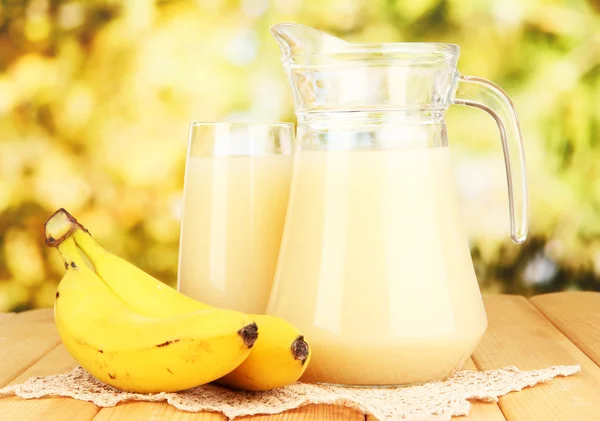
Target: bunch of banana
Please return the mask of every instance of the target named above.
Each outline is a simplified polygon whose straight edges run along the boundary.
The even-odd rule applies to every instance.
[[[60,208],[46,223],[46,245],[57,247],[63,257],[67,271],[59,286],[55,303],[55,316],[60,336],[69,351],[82,367],[101,380],[120,389],[141,392],[171,391],[180,390],[214,381],[235,388],[254,391],[267,390],[293,383],[301,377],[310,359],[310,348],[298,330],[281,318],[265,315],[247,315],[234,311],[215,308],[186,296],[152,277],[135,266],[103,249],[82,225],[65,210]],[[79,255],[77,245],[96,270],[91,270]]]

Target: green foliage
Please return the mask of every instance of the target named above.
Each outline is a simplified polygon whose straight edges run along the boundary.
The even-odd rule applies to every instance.
[[[507,232],[506,191],[498,132],[490,118],[473,110],[450,110],[447,115],[452,147],[456,157],[465,220],[482,289],[526,294],[563,289],[600,289],[600,8],[595,0],[540,0],[520,1],[480,0],[350,0],[164,1],[102,0],[82,1],[2,1],[0,13],[0,311],[52,305],[55,285],[62,275],[62,265],[55,252],[43,248],[42,224],[60,206],[75,214],[106,247],[169,283],[175,283],[184,161],[188,126],[190,120],[293,120],[291,95],[281,68],[278,49],[267,28],[283,20],[304,23],[355,42],[436,41],[461,45],[460,72],[489,78],[507,89],[517,106],[526,144],[531,205],[531,237],[524,246],[510,245]]]

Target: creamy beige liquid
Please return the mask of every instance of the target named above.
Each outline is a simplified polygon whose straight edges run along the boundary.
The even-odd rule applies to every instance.
[[[191,157],[187,165],[183,220],[180,253],[179,291],[210,305],[252,313],[264,313],[273,281],[280,244],[288,199],[293,157],[289,155],[272,155],[268,156],[241,156]]]
[[[384,385],[413,383],[445,378],[458,369],[471,354],[488,325],[466,239],[461,229],[457,212],[449,152],[447,148],[412,150],[301,151],[298,156],[278,269],[268,312],[282,316],[299,328],[312,346],[313,355],[303,380],[350,384]]]

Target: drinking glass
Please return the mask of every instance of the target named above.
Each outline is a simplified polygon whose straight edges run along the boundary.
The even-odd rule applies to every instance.
[[[286,213],[293,162],[294,129],[292,123],[259,124],[228,122],[192,122],[190,131],[186,163],[179,257],[178,288],[182,293],[212,306],[232,309],[249,313],[265,313],[274,276]]]

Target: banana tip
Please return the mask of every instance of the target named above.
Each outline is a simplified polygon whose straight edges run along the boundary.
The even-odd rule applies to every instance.
[[[308,357],[309,353],[309,347],[308,343],[304,340],[304,336],[300,334],[291,345],[291,350],[293,355],[295,359],[300,360],[304,364]]]
[[[238,331],[238,333],[241,337],[244,343],[248,348],[252,348],[258,337],[258,327],[256,323],[252,323],[243,327],[243,328]]]

